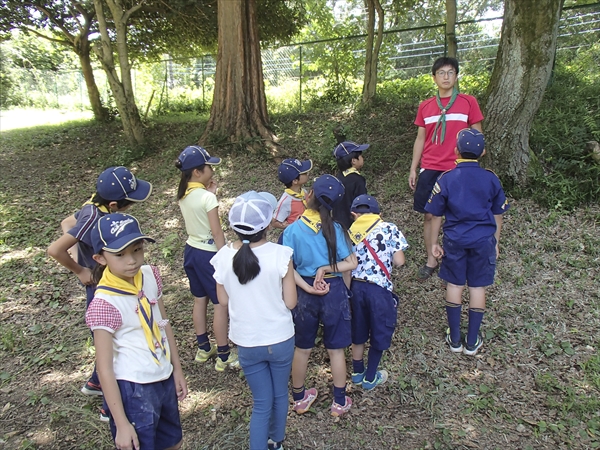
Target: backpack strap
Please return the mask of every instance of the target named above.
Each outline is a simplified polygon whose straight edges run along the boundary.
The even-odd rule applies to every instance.
[[[362,242],[363,242],[365,246],[371,254],[375,260],[378,265],[385,274],[388,279],[392,279],[389,272],[381,260],[365,238]]]

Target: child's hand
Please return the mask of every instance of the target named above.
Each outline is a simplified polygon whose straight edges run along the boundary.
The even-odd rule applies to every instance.
[[[330,285],[326,281],[322,280],[318,282],[316,278],[313,284],[313,289],[316,291],[312,294],[315,295],[324,295],[328,293]]]
[[[434,244],[432,247],[432,253],[434,257],[439,258],[443,256],[444,252],[442,247],[438,244]]]
[[[206,190],[213,193],[214,194],[216,194],[217,186],[217,184],[212,178],[209,184],[206,188]]]
[[[77,274],[77,276],[82,284],[87,286],[88,285],[93,285],[94,283],[93,277],[91,269],[83,267],[82,266],[82,270]]]
[[[174,380],[177,397],[179,401],[183,401],[188,393],[187,383],[185,378],[181,370],[178,370],[173,373]]]
[[[408,183],[409,181],[409,186],[412,191],[415,191],[416,187],[417,175],[416,170],[411,170],[410,173]]]
[[[118,427],[116,432],[115,443],[117,449],[122,450],[139,450],[140,447],[137,435],[133,426],[130,422],[126,426]]]
[[[318,284],[320,287],[324,281],[324,276],[327,272],[328,274],[327,267],[328,266],[322,266],[324,267],[319,267],[316,273],[315,277],[315,281],[313,285],[314,286]]]

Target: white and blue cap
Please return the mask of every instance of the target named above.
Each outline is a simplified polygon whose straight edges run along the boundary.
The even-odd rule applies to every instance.
[[[114,166],[105,170],[99,175],[96,186],[97,193],[104,199],[108,201],[113,201],[128,200],[134,202],[144,202],[151,194],[152,190],[152,186],[149,182],[136,178],[130,170],[122,166]]]
[[[334,204],[338,202],[344,196],[345,190],[344,186],[335,176],[329,175],[322,175],[315,180],[312,187],[315,196],[319,202],[329,210],[333,209]]]
[[[460,131],[457,135],[457,148],[460,153],[470,153],[478,157],[482,154],[485,148],[485,142],[484,135],[479,131],[475,129],[471,128],[467,128]]]
[[[278,171],[278,175],[279,179],[282,183],[287,184],[291,182],[302,174],[306,173],[311,170],[313,165],[311,160],[306,160],[302,161],[297,159],[285,159],[279,166]]]
[[[247,235],[253,235],[267,228],[271,224],[274,210],[277,205],[277,199],[271,194],[267,192],[263,192],[249,191],[237,197],[229,212],[229,220],[231,228],[239,233]]]
[[[102,251],[106,251],[112,253],[120,252],[133,243],[142,240],[152,242],[156,241],[142,233],[139,223],[135,217],[121,213],[111,213],[100,218],[92,230],[91,237],[93,245],[94,253],[98,254]]]
[[[375,198],[367,194],[363,194],[356,197],[353,201],[351,207],[351,212],[358,213],[369,213],[380,214],[380,209],[379,204]]]
[[[338,144],[335,148],[333,152],[334,158],[338,159],[342,158],[354,152],[362,152],[369,148],[370,144],[358,144],[354,142],[350,141],[345,141]]]
[[[188,146],[179,154],[178,160],[182,166],[179,167],[181,171],[187,171],[201,166],[206,164],[213,165],[217,165],[221,163],[221,158],[215,157],[211,157],[207,150],[199,146]]]

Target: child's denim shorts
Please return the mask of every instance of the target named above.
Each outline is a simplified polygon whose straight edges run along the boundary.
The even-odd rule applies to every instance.
[[[325,278],[331,288],[325,296],[312,295],[298,287],[298,300],[296,308],[292,311],[295,325],[295,346],[302,349],[310,349],[314,347],[318,329],[319,323],[323,323],[323,341],[325,348],[330,349],[345,348],[351,344],[351,319],[348,290],[341,277]],[[312,285],[315,279],[311,277],[303,277],[308,284]]]
[[[473,244],[466,246],[460,245],[453,241],[444,237],[443,242],[443,247],[444,253],[439,273],[439,277],[449,283],[461,286],[467,283],[469,287],[485,287],[493,284],[496,265],[496,238],[492,236],[480,240]]]
[[[117,380],[121,395],[124,410],[127,417],[134,427],[140,444],[140,448],[144,450],[164,449],[174,446],[182,440],[182,430],[179,413],[177,397],[173,374],[168,379],[154,383],[142,384],[121,380]],[[112,415],[110,421],[111,432],[114,440],[117,431]]]
[[[392,292],[376,284],[365,281],[353,280],[351,286],[352,295],[351,299],[352,309],[352,344],[363,344],[369,341],[372,348],[383,351],[390,347],[392,338],[397,322],[397,300]]]
[[[208,296],[213,304],[218,304],[218,300],[216,290],[216,283],[214,279],[214,267],[209,262],[216,253],[214,252],[198,249],[186,244],[184,252],[184,269],[188,278],[191,292],[193,296],[199,298]]]

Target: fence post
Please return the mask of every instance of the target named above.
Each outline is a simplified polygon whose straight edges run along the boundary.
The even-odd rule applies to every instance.
[[[58,75],[55,71],[54,77],[55,85],[55,92],[57,109],[61,108],[60,107],[58,89]]]
[[[202,92],[203,108],[205,105],[205,83],[204,64],[204,55],[202,55],[201,58],[201,68],[202,88]]]
[[[302,45],[300,45],[299,48],[299,110],[301,113],[302,109],[302,75],[303,61],[302,56],[303,58],[302,49]]]

